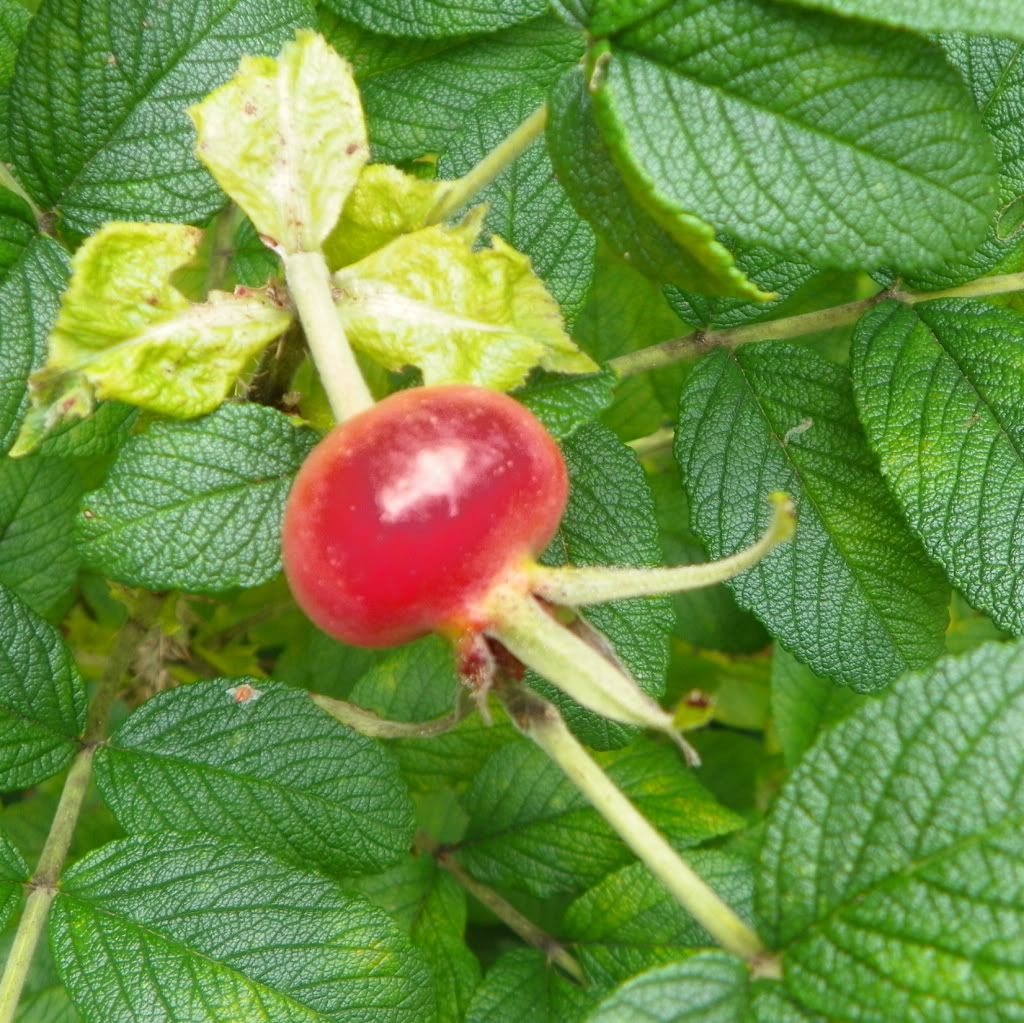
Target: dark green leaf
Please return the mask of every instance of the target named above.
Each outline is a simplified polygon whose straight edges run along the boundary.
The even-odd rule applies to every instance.
[[[1020,374],[1023,322],[1019,315],[979,302],[949,300],[925,303],[913,308],[889,302],[863,318],[856,331],[853,363],[856,397],[869,439],[879,454],[886,478],[930,554],[942,564],[956,587],[1007,631],[1024,632],[1024,527],[1019,520],[1024,503],[1024,380]]]
[[[616,256],[653,280],[699,291],[753,297],[759,292],[736,266],[728,249],[715,239],[715,228],[693,215],[680,216],[662,225],[637,205],[613,161],[595,119],[583,68],[576,68],[562,77],[551,92],[547,139],[554,170],[577,211],[594,225]]]
[[[543,559],[548,564],[652,566],[662,562],[653,504],[644,473],[633,454],[605,428],[592,423],[577,430],[563,445],[571,482],[569,503],[556,537]],[[585,618],[611,641],[617,653],[642,688],[655,696],[663,692],[667,659],[667,637],[674,619],[668,598],[640,598],[587,608]],[[580,707],[531,672],[532,683],[560,706],[571,727],[582,740],[594,748],[607,749],[623,745],[636,730],[610,722]]]
[[[447,642],[434,636],[395,650],[368,671],[352,690],[351,701],[388,719],[411,722],[432,720],[451,713],[455,705],[458,683],[452,651]],[[489,755],[501,746],[516,740],[518,732],[502,717],[489,726],[475,713],[446,734],[425,739],[403,739],[389,742],[388,747],[394,754],[411,789],[418,792],[426,792],[448,785],[468,782],[474,777]]]
[[[0,583],[10,588],[34,610],[44,615],[54,610],[68,595],[73,588],[79,564],[73,538],[73,523],[83,487],[76,467],[68,460],[35,456],[23,459],[0,458]]]
[[[67,283],[69,271],[68,258],[63,248],[51,239],[40,236],[24,250],[21,258],[9,271],[0,286],[0,368],[0,453],[9,450],[17,434],[28,403],[27,386],[29,375],[45,361],[46,341],[57,315],[61,295]]]
[[[673,595],[677,621],[673,633],[675,637],[698,647],[735,653],[753,653],[767,645],[769,638],[762,625],[749,613],[740,608],[730,590],[723,586],[714,586]],[[705,563],[707,557],[703,546],[689,527],[689,506],[676,469],[670,466],[669,471],[648,475],[648,481],[654,494],[666,564]]]
[[[125,839],[106,846],[82,860],[65,875],[51,913],[50,938],[60,976],[85,1019],[124,1023],[142,1020],[172,1023],[224,1023],[229,1020],[275,1023],[335,1023],[340,1020],[429,1022],[435,1018],[432,984],[419,956],[386,915],[322,876],[280,862],[255,849],[204,836],[168,835]]]
[[[119,219],[194,221],[204,218],[224,203],[223,195],[193,155],[195,134],[184,110],[233,75],[242,54],[275,54],[300,26],[312,24],[312,11],[304,0],[282,0],[271,5],[260,0],[171,0],[155,5],[147,0],[44,0],[23,43],[11,88],[10,141],[16,174],[42,207],[57,209],[67,230],[85,235],[107,221]]]
[[[39,618],[7,590],[0,586],[0,790],[7,791],[28,787],[57,772],[69,763],[78,747],[77,740],[84,728],[86,700],[83,683],[76,667],[58,632]]]
[[[123,446],[104,485],[85,497],[77,525],[78,544],[84,560],[113,579],[152,589],[180,588],[192,592],[216,592],[263,583],[279,571],[281,515],[292,478],[317,438],[311,431],[296,428],[283,413],[262,406],[228,404],[199,420],[158,422]]]
[[[703,952],[683,961],[658,967],[632,979],[604,1000],[586,1019],[586,1023],[624,1023],[627,1019],[654,1023],[746,1023],[750,1004],[749,974],[746,964],[724,952]]]
[[[1020,739],[1024,723],[1024,646],[989,644],[961,657],[944,659],[931,671],[908,676],[882,700],[873,700],[824,735],[793,772],[775,806],[765,837],[756,899],[767,943],[784,948],[785,986],[800,1003],[838,1023],[932,1023],[995,1023],[1012,1019],[1024,995],[1024,914],[1019,894],[1024,879]]]
[[[892,263],[905,270],[937,266],[950,256],[968,254],[981,238],[995,208],[997,167],[990,140],[968,92],[937,46],[914,36],[753,0],[694,0],[665,6],[614,39],[610,64],[598,67],[592,88],[597,116],[623,172],[657,219],[688,213],[699,215],[743,244],[775,248],[818,265],[852,269]]]
[[[357,23],[371,32],[402,37],[439,38],[491,32],[530,20],[546,13],[547,0],[478,0],[471,5],[444,0],[340,0],[328,0],[328,5],[340,15]]]
[[[676,901],[667,894],[662,884],[650,874],[643,864],[635,863],[610,875],[575,901],[567,911],[560,933],[561,938],[570,942],[591,984],[606,990],[653,966],[684,958],[695,948],[714,944],[713,940]],[[696,850],[687,854],[687,861],[733,909],[748,921],[752,919],[753,879],[751,866],[739,857],[713,850]]]
[[[39,449],[39,454],[83,458],[112,453],[122,445],[129,435],[138,417],[138,410],[134,407],[118,401],[101,402],[93,414],[86,419],[73,422],[69,425],[62,425],[44,439]]]
[[[787,0],[802,6],[926,32],[961,32],[992,36],[1011,36],[1024,40],[1024,31],[1019,16],[1020,12],[1013,0],[958,0],[954,5],[941,0]]]
[[[611,371],[605,370],[600,373],[578,377],[547,373],[535,374],[524,389],[516,392],[515,397],[535,414],[556,439],[564,440],[582,425],[595,419],[611,403],[616,385],[616,377]]]
[[[32,210],[22,198],[6,188],[0,187],[0,282],[3,281],[24,255],[27,248],[37,238],[37,224]],[[0,5],[0,54],[2,54],[2,43],[3,7]]]
[[[878,472],[856,419],[847,373],[809,350],[792,345],[762,344],[710,355],[690,375],[681,398],[676,450],[691,503],[692,525],[713,558],[730,554],[752,542],[766,525],[770,514],[767,498],[772,491],[787,491],[796,501],[798,522],[795,538],[731,584],[740,605],[753,611],[782,643],[818,673],[863,692],[883,686],[909,667],[924,666],[942,653],[948,593],[942,578],[904,523]]]
[[[855,711],[867,697],[837,686],[831,680],[818,676],[777,644],[772,659],[771,698],[772,720],[787,766],[794,767],[822,732]]]
[[[471,820],[459,855],[476,876],[487,883],[505,885],[544,898],[594,884],[613,870],[631,861],[631,854],[594,809],[547,756],[530,744],[519,743],[499,749],[476,775],[463,802]],[[674,749],[641,740],[629,747],[595,757],[609,775],[676,847],[684,848],[733,831],[742,821],[715,802],[682,763]]]
[[[397,162],[443,151],[454,132],[462,127],[469,112],[483,99],[506,87],[545,87],[580,58],[584,45],[580,35],[549,16],[481,38],[454,42],[446,49],[421,59],[366,75],[360,82],[370,136],[376,159]]]
[[[16,0],[0,0],[0,161],[6,162],[11,158],[7,135],[8,110],[10,83],[14,73],[15,63],[18,48],[24,36],[30,17],[28,10]]]
[[[485,230],[497,235],[530,257],[532,266],[558,302],[569,328],[582,308],[593,280],[596,240],[589,226],[577,216],[557,180],[543,139],[538,139],[486,188],[474,197],[473,203],[488,203]],[[462,177],[544,102],[543,90],[516,86],[484,99],[473,108],[461,131],[449,140],[437,164],[440,178]]]
[[[160,830],[199,831],[249,843],[281,857],[344,874],[374,872],[398,860],[410,846],[413,832],[412,807],[394,762],[380,745],[342,726],[315,707],[305,694],[275,682],[215,679],[173,689],[150,700],[133,713],[96,757],[97,782],[121,825],[133,834]]]
[[[578,1023],[593,1000],[593,994],[567,981],[550,965],[542,952],[533,949],[517,948],[504,954],[489,970],[483,982],[477,989],[465,1018],[467,1023]]]
[[[29,869],[18,851],[3,834],[0,834],[0,932],[4,929],[11,920],[21,900],[24,885],[29,876]]]

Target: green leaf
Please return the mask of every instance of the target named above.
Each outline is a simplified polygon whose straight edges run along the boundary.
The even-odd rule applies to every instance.
[[[280,569],[280,529],[284,504],[293,476],[317,439],[311,431],[296,428],[284,414],[262,406],[227,404],[209,416],[190,422],[157,422],[125,443],[102,486],[85,497],[77,523],[77,541],[84,560],[110,577],[132,585],[157,590],[178,588],[191,592],[219,592],[242,586],[255,586],[273,577]]]
[[[287,0],[269,5],[261,0],[214,0],[198,9],[192,0],[170,0],[155,8],[146,0],[44,0],[26,35],[11,88],[10,139],[16,174],[41,206],[58,210],[64,229],[84,236],[112,219],[198,221],[221,207],[224,196],[193,155],[194,133],[184,111],[233,74],[243,54],[275,53],[297,28],[312,21],[312,10],[304,0]]]
[[[769,638],[763,627],[750,613],[741,609],[729,589],[721,585],[676,594],[672,598],[677,619],[672,635],[686,643],[702,648],[736,653],[751,654],[765,647]],[[670,466],[668,471],[648,474],[647,479],[654,496],[665,562],[670,565],[707,562],[707,557],[703,546],[689,527],[689,505],[675,466]]]
[[[559,307],[532,270],[529,258],[492,236],[490,248],[474,248],[479,228],[479,220],[468,220],[455,229],[437,225],[397,237],[381,249],[333,274],[340,296],[336,304],[343,328],[353,345],[393,371],[413,364],[422,370],[425,385],[467,383],[504,391],[520,386],[534,365],[554,372],[587,373],[599,368],[566,335]]]
[[[16,1023],[81,1023],[81,1019],[74,1010],[65,991],[60,987],[50,987],[22,998],[16,1018]]]
[[[515,948],[501,956],[488,972],[483,982],[477,989],[465,1017],[466,1023],[574,1023],[580,1020],[593,1000],[593,994],[564,979],[548,962],[543,952],[525,948]]]
[[[771,697],[772,720],[787,766],[794,767],[822,732],[858,709],[866,698],[847,689],[836,686],[830,679],[819,677],[784,649],[777,645],[772,656]]]
[[[120,1023],[139,1019],[215,1023],[231,1020],[282,1023],[327,1023],[350,1019],[422,1023],[434,1019],[433,989],[420,957],[384,913],[349,895],[327,878],[278,861],[258,850],[205,836],[172,834],[134,838],[112,843],[86,857],[65,874],[51,912],[50,941],[62,980],[83,1017]],[[119,982],[126,964],[131,964],[131,983]]]
[[[576,215],[558,181],[543,139],[538,139],[524,150],[495,180],[473,198],[474,203],[485,203],[489,206],[484,223],[486,232],[497,235],[530,258],[534,270],[558,302],[569,329],[582,308],[594,278],[596,239],[588,224]],[[459,178],[468,172],[544,102],[543,91],[516,86],[484,99],[474,107],[460,132],[450,139],[438,162],[438,175],[443,178]]]
[[[340,874],[366,873],[383,869],[404,855],[412,842],[413,810],[395,763],[380,745],[340,725],[313,705],[305,694],[272,681],[214,679],[172,689],[146,702],[126,720],[96,757],[97,784],[121,825],[131,834],[163,830],[196,831],[245,842],[286,859]]]
[[[554,170],[578,213],[588,219],[617,256],[653,280],[694,290],[759,299],[770,297],[740,272],[729,250],[716,239],[714,227],[691,213],[681,213],[660,223],[637,204],[619,172],[594,117],[593,104],[583,69],[578,67],[562,77],[551,92],[547,138]]]
[[[6,162],[10,161],[10,150],[7,134],[10,84],[14,74],[17,52],[26,31],[30,18],[29,11],[16,0],[0,0],[0,161]]]
[[[471,818],[466,837],[459,847],[459,856],[477,879],[546,898],[556,894],[578,891],[632,860],[631,853],[555,764],[533,745],[519,743],[498,749],[475,776],[463,803]],[[682,764],[675,750],[641,739],[632,746],[595,757],[612,779],[673,844],[682,849],[734,830],[742,820],[718,805]]]
[[[559,440],[565,440],[581,426],[597,418],[600,413],[612,403],[617,381],[614,372],[605,368],[600,373],[574,377],[557,374],[534,374],[525,387],[515,393],[515,397],[540,419],[549,433]]]
[[[63,248],[50,238],[39,236],[23,252],[21,259],[10,269],[0,285],[0,366],[0,452],[6,452],[13,444],[28,404],[28,376],[44,361],[47,338],[57,317],[61,295],[68,281],[68,258]]]
[[[83,485],[76,467],[70,461],[39,456],[21,460],[0,457],[0,583],[12,590],[39,614],[45,615],[55,610],[73,589],[79,565],[79,557],[74,544],[72,528]]]
[[[1018,8],[1009,0],[960,0],[951,6],[942,0],[788,0],[801,6],[832,12],[849,17],[879,22],[924,32],[960,32],[991,36],[1009,36],[1024,40],[1024,30],[1020,22]]]
[[[661,966],[635,977],[602,1001],[595,1011],[586,1017],[586,1023],[623,1023],[627,1020],[643,1020],[652,1023],[747,1023],[750,1003],[749,975],[746,963],[723,952],[702,952],[684,961]]]
[[[570,475],[570,500],[555,539],[542,560],[547,564],[654,566],[662,562],[652,498],[643,472],[632,451],[623,445],[605,428],[595,423],[583,426],[564,442],[563,449]],[[667,639],[674,620],[669,598],[640,598],[618,601],[586,609],[585,619],[610,640],[618,656],[644,690],[656,697],[663,692],[668,658]],[[607,749],[624,745],[637,730],[608,720],[582,708],[537,675],[529,674],[532,685],[558,705],[575,733],[592,748]]]
[[[838,1023],[889,1020],[993,1023],[1011,1018],[1024,990],[1024,918],[1018,893],[1024,877],[1019,739],[1024,723],[1024,646],[989,644],[959,658],[945,658],[930,671],[909,676],[882,700],[872,701],[823,736],[790,776],[769,818],[756,897],[767,943],[784,949],[785,986],[798,1002]]]
[[[35,615],[9,591],[0,586],[0,790],[8,791],[26,788],[59,771],[69,763],[78,748],[77,740],[85,726],[86,697],[83,683],[76,667],[58,632]]]
[[[397,62],[393,67],[376,68],[361,79],[362,97],[375,159],[395,163],[444,150],[454,132],[460,129],[472,109],[483,99],[507,87],[546,87],[582,57],[583,37],[549,15],[487,36],[455,41],[439,52],[428,51],[424,59]]]
[[[0,283],[4,280],[12,268],[16,266],[28,247],[37,237],[37,226],[34,214],[24,199],[6,188],[0,187]],[[2,28],[3,8],[0,6],[0,53],[2,53]]]
[[[909,667],[924,666],[942,653],[948,594],[945,583],[905,524],[878,471],[856,419],[850,383],[845,371],[805,348],[780,344],[761,344],[710,354],[693,370],[681,395],[676,451],[691,504],[691,524],[714,559],[751,544],[767,523],[770,511],[766,496],[775,490],[789,493],[796,501],[798,521],[795,538],[730,584],[740,605],[754,612],[777,639],[816,672],[863,692],[883,686]]]
[[[364,675],[351,690],[351,701],[387,719],[420,723],[442,717],[453,711],[459,686],[451,645],[438,637],[430,637],[394,650]],[[518,732],[502,717],[489,726],[476,713],[463,721],[453,730],[432,738],[391,740],[387,748],[393,752],[411,789],[416,792],[429,792],[447,785],[458,785],[470,782],[491,754],[500,747],[518,739]]]
[[[1024,632],[1024,530],[1018,522],[1024,487],[1024,383],[1019,375],[1022,355],[1020,315],[979,302],[949,300],[926,303],[912,309],[890,302],[865,316],[857,327],[853,357],[855,391],[864,425],[888,482],[930,555],[942,564],[955,586],[976,606],[989,613],[998,625],[1014,633]]]
[[[3,834],[0,834],[0,931],[4,930],[10,922],[22,899],[23,887],[29,876],[29,868],[18,851]]]
[[[635,863],[611,874],[571,904],[566,914],[558,936],[572,943],[589,982],[604,991],[651,967],[686,957],[693,949],[714,944],[712,937],[673,899],[667,896],[664,886],[641,863]],[[697,850],[687,853],[687,861],[714,890],[747,921],[752,920],[753,876],[750,864],[736,856],[715,850]]]
[[[46,366],[32,377],[36,414],[51,429],[64,415],[62,404],[68,389],[84,387],[100,398],[116,398],[171,416],[187,418],[210,412],[221,403],[250,359],[290,325],[291,315],[269,294],[245,289],[236,294],[212,291],[205,303],[193,304],[172,284],[172,273],[193,257],[203,235],[198,229],[175,225],[111,223],[83,243],[72,260],[72,277],[50,340]],[[20,453],[38,436],[36,422],[14,449]]]
[[[1018,114],[1024,101],[1024,64],[1021,45],[1009,40],[945,35],[938,40],[948,59],[959,72],[973,95],[984,124],[992,138],[999,166],[999,203],[984,239],[967,257],[952,264],[945,264],[931,271],[907,276],[904,283],[918,290],[940,289],[964,283],[997,270],[1015,272],[1023,265],[1024,240],[1020,231],[1021,200],[1024,195],[1024,127]]]
[[[657,220],[695,213],[744,244],[769,247],[822,266],[853,269],[893,262],[901,270],[926,268],[971,251],[989,223],[995,204],[997,166],[990,141],[969,93],[937,47],[914,36],[750,0],[695,0],[662,7],[612,41],[610,62],[598,64],[591,86],[597,117],[622,172]]]
[[[393,36],[423,38],[461,37],[472,34],[487,33],[521,23],[547,12],[546,0],[479,0],[471,5],[464,5],[445,0],[414,0],[413,4],[405,0],[329,0],[328,7],[372,32]]]
[[[116,401],[108,401],[98,405],[94,413],[85,419],[64,424],[56,428],[40,445],[39,454],[49,456],[87,458],[113,453],[118,450],[129,436],[138,418],[138,410],[132,406]]]
[[[188,111],[197,129],[197,154],[227,194],[239,205],[271,247],[286,253],[316,250],[332,230],[369,154],[360,98],[349,65],[316,33],[303,31],[283,48],[278,59],[244,57],[233,79]]]

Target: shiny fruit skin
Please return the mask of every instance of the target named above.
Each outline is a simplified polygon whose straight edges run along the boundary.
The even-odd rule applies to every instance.
[[[491,587],[545,548],[556,531],[568,497],[568,479],[561,451],[537,419],[519,403],[502,394],[470,386],[421,387],[397,393],[335,428],[314,450],[299,471],[285,507],[282,556],[288,581],[299,605],[323,631],[347,643],[367,647],[390,647],[436,631],[453,636],[484,627],[479,606]]]

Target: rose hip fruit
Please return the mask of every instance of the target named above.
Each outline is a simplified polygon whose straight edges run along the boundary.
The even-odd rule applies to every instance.
[[[285,509],[282,560],[296,602],[323,631],[347,643],[367,647],[389,647],[434,631],[453,636],[484,628],[481,606],[489,591],[542,551],[555,533],[568,499],[566,464],[555,442],[531,413],[506,395],[468,386],[416,388],[394,394],[367,411],[336,427],[316,448],[299,471]]]

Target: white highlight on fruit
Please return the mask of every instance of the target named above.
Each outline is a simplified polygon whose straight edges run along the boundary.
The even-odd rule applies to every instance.
[[[378,503],[382,521],[389,523],[416,516],[429,503],[441,499],[447,502],[449,517],[457,514],[460,494],[465,490],[467,468],[472,456],[474,473],[484,473],[494,461],[494,453],[484,449],[471,450],[464,442],[440,443],[431,449],[417,452],[404,473],[378,492]]]

